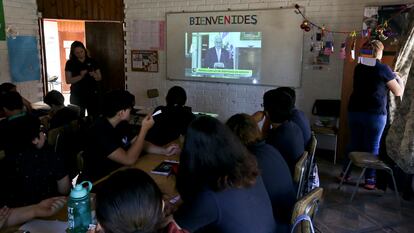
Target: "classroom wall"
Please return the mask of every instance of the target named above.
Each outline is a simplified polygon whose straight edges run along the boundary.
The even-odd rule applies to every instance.
[[[188,105],[193,107],[195,111],[217,112],[223,120],[235,113],[240,112],[252,113],[261,108],[262,98],[263,93],[271,87],[214,83],[175,81],[166,81],[166,57],[165,50],[160,52],[160,72],[156,73],[130,72],[130,52],[131,48],[130,37],[132,32],[131,22],[136,19],[153,20],[165,20],[165,12],[231,10],[240,10],[287,7],[297,3],[305,7],[306,15],[314,22],[336,30],[347,30],[360,29],[362,24],[363,10],[365,6],[405,3],[410,1],[384,0],[309,0],[305,1],[275,0],[157,0],[125,0],[125,5],[127,40],[126,46],[128,62],[127,67],[127,82],[128,88],[137,98],[137,105],[151,105],[164,104],[164,97],[168,88],[174,85],[181,85],[188,91]],[[311,108],[315,99],[322,98],[340,98],[343,61],[339,59],[336,52],[331,58],[330,66],[323,66],[321,70],[316,70],[309,62],[310,34],[305,33],[304,42],[304,61],[302,67],[302,82],[301,88],[297,89],[297,106],[310,116]],[[38,37],[37,8],[35,0],[3,0],[6,25],[10,25],[21,35],[34,35]],[[32,101],[40,100],[42,95],[40,82],[31,82],[17,83],[20,92],[27,98]],[[6,41],[0,41],[0,82],[10,81],[7,47]],[[156,101],[150,100],[146,97],[146,90],[152,88],[159,88],[160,96]],[[335,34],[335,53],[347,35]]]
[[[38,37],[38,24],[37,7],[36,0],[2,0],[3,2],[6,29],[8,25],[16,32],[20,35],[32,35]],[[30,81],[28,82],[15,83],[19,91],[24,97],[33,102],[38,101],[42,99],[42,86],[40,81]],[[7,82],[11,82],[8,59],[7,42],[5,41],[0,41],[0,83]]]
[[[141,19],[152,20],[165,20],[165,12],[195,11],[240,10],[286,7],[292,6],[297,3],[305,7],[305,14],[314,22],[336,30],[348,30],[361,29],[364,6],[381,5],[404,2],[405,1],[382,0],[309,0],[305,1],[275,0],[163,0],[156,1],[149,0],[125,0],[126,8],[126,20],[127,42],[126,47],[129,58],[131,49],[130,35],[133,31],[131,24],[133,20]],[[152,88],[160,88],[160,97],[158,103],[163,104],[165,95],[168,88],[174,85],[181,85],[188,91],[188,104],[196,111],[214,112],[219,114],[220,119],[224,120],[238,112],[252,113],[261,108],[262,98],[263,93],[272,87],[263,87],[259,86],[181,81],[166,81],[166,55],[165,50],[159,52],[160,60],[160,73],[130,72],[130,58],[127,65],[128,89],[137,96],[137,105],[149,105],[154,103],[146,98],[146,90]],[[340,99],[343,61],[338,58],[338,50],[346,35],[334,35],[335,45],[335,54],[331,56],[330,66],[323,66],[321,70],[317,70],[309,62],[310,34],[305,32],[304,43],[304,61],[302,67],[296,67],[302,70],[302,83],[301,88],[297,89],[297,106],[310,116],[311,108],[315,99],[324,98]]]

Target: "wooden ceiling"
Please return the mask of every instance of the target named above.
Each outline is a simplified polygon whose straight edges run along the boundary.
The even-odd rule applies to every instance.
[[[43,18],[55,19],[86,20],[96,20],[119,21],[124,21],[124,5],[123,0],[37,0],[38,12],[41,12]]]

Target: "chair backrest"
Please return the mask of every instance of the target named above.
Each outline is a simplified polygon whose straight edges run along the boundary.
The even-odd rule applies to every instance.
[[[57,151],[57,148],[60,135],[63,133],[64,129],[64,127],[57,127],[59,128],[50,129],[48,132],[48,144],[53,147],[55,152]]]
[[[331,117],[339,117],[340,113],[340,100],[324,99],[316,99],[312,108],[312,113],[313,115]]]
[[[306,175],[307,175],[308,153],[307,150],[306,152],[305,150],[303,154],[301,157],[297,163],[296,163],[295,167],[294,178],[293,176],[295,182],[297,185],[297,198],[299,198],[302,196],[304,188]]]
[[[159,97],[159,90],[157,89],[148,89],[147,92],[147,96],[151,101],[152,99],[152,107],[154,107],[158,106],[157,97]]]
[[[314,133],[315,132],[312,132],[311,141],[308,148],[309,156],[308,161],[309,159],[307,170],[307,174],[305,187],[306,187],[305,193],[309,192],[311,187],[311,185],[309,184],[315,162],[315,153],[317,145],[317,139]]]
[[[318,205],[321,200],[323,192],[323,188],[317,187],[319,188],[316,188],[311,192],[304,196],[296,202],[293,211],[291,221],[292,227],[296,225],[295,223],[299,221],[302,221],[300,226],[301,226],[301,232],[303,233],[307,233],[311,232],[312,227],[310,222],[308,221],[303,221],[304,220],[303,216],[308,216],[310,220],[314,218],[313,217],[317,211]]]

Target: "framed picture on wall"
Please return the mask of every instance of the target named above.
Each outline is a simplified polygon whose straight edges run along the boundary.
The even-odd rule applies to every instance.
[[[156,50],[131,50],[131,71],[150,72],[158,72],[158,51]]]

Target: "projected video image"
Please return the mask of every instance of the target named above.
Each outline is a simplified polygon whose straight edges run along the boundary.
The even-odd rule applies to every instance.
[[[261,32],[193,32],[191,33],[185,33],[185,52],[186,66],[185,75],[188,77],[225,78],[232,78],[236,79],[243,78],[260,79],[261,47],[262,36]]]

